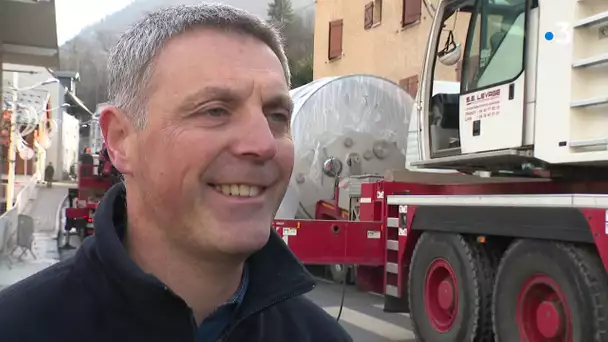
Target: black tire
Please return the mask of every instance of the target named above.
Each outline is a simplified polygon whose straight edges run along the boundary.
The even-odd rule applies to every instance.
[[[608,341],[608,285],[606,279],[606,271],[601,261],[592,248],[557,242],[534,240],[519,240],[510,247],[505,254],[498,271],[495,285],[493,315],[496,340],[502,342],[516,342],[523,341],[517,324],[518,298],[531,279],[551,279],[561,289],[560,293],[564,296],[569,308],[572,325],[572,337],[569,341],[593,342]],[[527,325],[536,324],[535,320],[526,320]],[[529,298],[539,299],[538,292]]]
[[[493,340],[493,334],[491,316],[491,305],[494,275],[497,258],[492,257],[491,248],[466,239],[461,235],[457,234],[430,232],[424,232],[420,238],[414,251],[409,274],[409,292],[410,316],[418,340],[428,342],[487,342]],[[454,305],[453,323],[450,328],[443,331],[437,330],[425,306],[427,274],[430,267],[438,260],[442,260],[449,265],[453,271],[457,286],[458,305]]]

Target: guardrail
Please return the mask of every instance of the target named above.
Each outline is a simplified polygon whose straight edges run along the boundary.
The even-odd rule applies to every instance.
[[[0,268],[3,261],[8,261],[9,266],[10,268],[10,262],[9,253],[15,247],[17,234],[15,234],[17,227],[18,217],[25,209],[29,201],[33,200],[35,198],[37,191],[37,185],[40,179],[39,174],[34,174],[24,188],[20,190],[16,197],[15,202],[13,207],[0,216]]]

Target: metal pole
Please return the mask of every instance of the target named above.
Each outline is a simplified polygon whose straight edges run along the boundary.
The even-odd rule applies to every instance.
[[[13,138],[16,131],[16,125],[18,93],[18,80],[19,76],[18,73],[13,73],[13,78],[12,91],[13,97],[12,101],[8,142],[8,170],[6,190],[5,196],[6,202],[6,211],[10,210],[14,205],[15,175],[15,168],[16,150]]]

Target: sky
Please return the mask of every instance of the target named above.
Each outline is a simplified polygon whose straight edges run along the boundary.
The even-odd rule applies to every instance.
[[[55,0],[58,37],[58,44],[61,45],[78,34],[84,28],[102,19],[108,15],[118,11],[130,4],[134,0]]]

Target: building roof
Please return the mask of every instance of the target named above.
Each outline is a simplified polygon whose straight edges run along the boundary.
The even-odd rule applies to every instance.
[[[58,71],[53,71],[53,74],[58,78],[69,78],[74,80],[78,82],[80,81],[80,75],[78,72],[74,71],[68,71],[56,70]]]
[[[66,102],[70,104],[73,111],[77,114],[86,114],[90,117],[94,116],[93,115],[93,114],[86,106],[73,92],[69,91],[66,88]]]
[[[0,0],[0,41],[2,45],[3,55],[2,62],[29,65],[36,65],[50,67],[59,67],[59,62],[56,17],[54,0]]]

